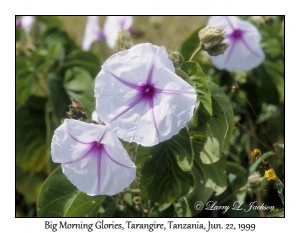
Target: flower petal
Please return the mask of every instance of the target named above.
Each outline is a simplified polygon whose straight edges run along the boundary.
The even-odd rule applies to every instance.
[[[252,69],[256,67],[262,63],[265,57],[264,53],[259,44],[260,43],[255,43],[256,38],[252,36],[248,36],[244,41],[237,41],[236,43],[232,43],[223,55],[221,55],[214,57],[210,57],[215,66],[220,69],[225,69],[229,71],[247,71]],[[253,39],[251,42],[251,37]]]
[[[251,23],[247,21],[240,20],[236,17],[232,16],[214,16],[209,19],[208,23],[212,26],[222,26],[225,28],[226,34],[225,33],[226,38],[224,42],[229,44],[229,48],[222,55],[209,57],[216,67],[220,69],[225,69],[229,71],[247,71],[252,69],[256,67],[262,63],[265,57],[264,53],[260,45],[261,36],[257,28]],[[230,35],[236,30],[242,31],[242,36],[239,38],[234,38]]]
[[[237,28],[237,22],[239,21],[238,17],[234,16],[211,16],[208,21],[207,24],[213,27],[223,27],[225,32],[225,35],[227,35],[231,34],[234,29]]]
[[[99,17],[97,16],[88,16],[83,39],[82,45],[82,49],[86,51],[90,49],[91,45],[96,41],[99,40],[104,39],[104,37],[99,26]]]
[[[148,75],[148,71],[150,70],[152,64],[152,60],[156,54],[156,51],[159,50],[159,56],[162,49],[149,43],[143,43],[145,44],[140,44],[133,46],[129,49],[115,54],[108,58],[102,66],[102,70],[108,71],[113,74],[117,77],[122,77],[122,81],[123,80],[136,86],[140,82],[144,83],[147,82]],[[169,59],[168,65],[170,69],[172,63]],[[96,78],[101,78],[101,71]],[[157,55],[154,59],[159,59]],[[168,57],[164,57],[164,60],[168,59]],[[162,61],[165,62],[161,65],[165,65],[166,61]]]
[[[63,172],[72,183],[81,191],[93,196],[96,195],[114,195],[120,192],[130,185],[131,182],[135,179],[136,173],[136,168],[132,162],[124,149],[122,150],[116,148],[111,150],[110,147],[108,152],[104,149],[98,151],[94,150],[90,155],[86,157],[81,160],[71,163],[63,164]],[[108,153],[113,153],[114,155],[118,155],[118,160],[113,160],[111,155]]]
[[[159,143],[160,141],[159,136],[156,129],[156,122],[151,111],[149,101],[143,100],[136,105],[132,107],[126,112],[116,119],[110,123],[112,128],[116,133],[118,137],[126,141],[131,142],[135,142],[144,146],[151,146]]]
[[[95,121],[99,121],[98,115],[96,111],[93,111],[92,114],[91,119]]]
[[[147,43],[134,46],[128,50],[118,53],[109,58],[103,65],[102,70],[97,76],[95,87],[96,109],[101,121],[110,124],[112,128],[121,139],[131,142],[133,141],[146,146],[151,146],[170,138],[181,129],[184,125],[192,116],[196,101],[196,92],[192,87],[175,74],[173,65],[167,55],[166,51],[162,48]],[[153,90],[153,96],[144,93],[142,90],[143,85],[150,86]],[[181,104],[184,106],[177,106]]]
[[[21,16],[21,26],[27,35],[28,34],[29,34],[30,31],[35,21],[35,18],[32,16]]]
[[[133,21],[133,17],[131,16],[107,16],[106,20],[104,24],[104,32],[106,39],[107,45],[112,49],[114,49],[115,48],[118,32],[121,28],[128,30],[131,28]]]
[[[51,152],[52,158],[54,162],[63,163],[74,161],[82,156],[91,149],[92,143],[99,140],[105,131],[106,127],[102,125],[98,125],[88,124],[77,120],[65,119],[63,124],[61,125],[55,130],[53,138],[52,137]]]
[[[196,104],[196,94],[184,94],[180,93],[176,94],[168,93],[163,93],[159,94],[156,94],[156,98],[154,98],[154,107],[153,109],[156,121],[158,131],[159,135],[160,141],[164,141],[171,138],[174,135],[178,134],[179,132],[192,117],[193,116],[194,108]]]
[[[65,123],[58,128],[55,132],[52,143],[52,159],[61,158],[63,172],[66,176],[79,190],[88,194],[89,195],[113,195],[121,191],[125,188],[129,186],[134,179],[136,174],[136,167],[131,160],[123,146],[114,133],[106,126],[81,122],[74,120],[65,120]],[[95,131],[99,131],[98,134],[102,134],[98,141],[93,141],[87,144],[82,144],[76,139],[77,137],[76,132],[81,136],[85,135],[88,139],[95,137]],[[60,162],[56,160],[55,162]]]

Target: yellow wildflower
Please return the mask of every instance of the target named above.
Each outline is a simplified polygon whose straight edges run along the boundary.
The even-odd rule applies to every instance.
[[[267,181],[276,180],[277,178],[277,177],[273,169],[271,168],[267,170],[265,170],[265,177]]]
[[[261,153],[260,149],[253,149],[255,150],[251,151],[251,155],[257,159],[261,154]]]

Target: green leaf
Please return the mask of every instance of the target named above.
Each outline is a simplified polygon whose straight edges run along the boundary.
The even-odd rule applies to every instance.
[[[269,74],[270,80],[272,82],[276,89],[277,90],[280,103],[283,103],[284,99],[284,65],[282,60],[278,60],[276,63],[271,61],[265,60],[263,64],[267,74]]]
[[[60,21],[58,17],[50,16],[37,16],[37,19],[42,22],[46,24],[50,29],[50,27],[57,28],[63,28],[63,24],[61,20]]]
[[[100,207],[102,203],[106,196],[89,196],[84,193],[79,191],[66,177],[62,172],[62,168],[58,167],[57,169],[53,171],[49,177],[46,180],[43,185],[38,198],[37,207],[37,216],[40,217],[93,217],[97,216]]]
[[[186,195],[188,201],[189,207],[193,215],[194,215],[202,211],[204,209],[195,209],[195,202],[201,201],[205,205],[209,199],[214,193],[217,195],[221,194],[227,187],[226,166],[226,159],[227,158],[223,157],[215,163],[207,164],[202,163],[200,159],[196,158],[195,157],[195,161],[192,172],[194,179],[195,183],[194,190],[190,193]]]
[[[188,75],[182,70],[178,68],[175,69],[176,74],[189,84],[192,86],[194,85],[194,84]]]
[[[70,68],[76,66],[84,69],[89,72],[93,79],[97,76],[96,75],[100,72],[100,63],[98,57],[92,53],[79,50],[76,50],[71,53],[68,56],[64,65],[64,67],[65,69]]]
[[[48,158],[47,154],[46,141],[45,109],[46,99],[39,97],[31,96],[26,103],[18,108],[16,114],[16,164],[24,171],[32,173],[37,172],[42,170],[45,165]]]
[[[211,93],[213,99],[214,99],[219,103],[221,110],[221,116],[225,114],[226,127],[224,127],[224,129],[226,128],[225,133],[226,131],[224,138],[225,138],[224,143],[224,147],[226,147],[229,143],[232,133],[234,125],[234,115],[232,105],[229,99],[219,86],[212,82],[208,82],[208,86]],[[213,117],[216,118],[215,115],[219,116],[213,112]]]
[[[222,108],[218,101],[213,96],[212,100],[213,110],[213,116],[205,126],[194,127],[189,123],[188,125],[192,141],[193,147],[195,153],[195,157],[200,158],[203,163],[208,164],[213,163],[219,160],[222,156],[222,152],[224,148],[225,142],[229,141],[232,129],[231,125],[228,124],[227,118],[225,112],[225,108]]]
[[[66,44],[69,42],[69,38],[66,32],[65,32],[60,29],[54,28],[50,28],[50,29],[46,31],[45,36],[45,41],[48,46],[55,44],[59,44],[60,43],[65,45]]]
[[[78,48],[75,43],[68,35],[63,29],[60,29],[56,27],[55,28],[51,28],[46,31],[44,35],[44,43],[45,43],[47,47],[49,47],[56,44],[59,44],[63,45],[65,50],[67,54],[74,50],[74,49]]]
[[[192,213],[190,208],[189,207],[187,200],[184,196],[183,198],[181,198],[177,201],[173,203],[173,204],[177,217],[192,217]]]
[[[220,159],[222,156],[222,152],[224,148],[229,142],[232,133],[233,127],[233,112],[231,104],[227,97],[217,85],[212,82],[209,82],[208,85],[212,95],[212,116],[206,125],[198,127],[194,127],[189,123],[189,129],[196,157],[200,155],[202,162],[206,164],[213,163]]]
[[[195,183],[194,190],[186,196],[191,210],[193,214],[197,214],[203,210],[196,210],[194,206],[197,201],[200,201],[205,204],[214,193],[218,195],[224,192],[227,187],[226,166],[226,158],[222,154],[225,144],[229,141],[233,125],[233,111],[229,100],[219,87],[215,84],[209,81],[208,86],[212,95],[212,116],[205,126],[194,127],[190,121],[188,124],[189,131],[192,141],[193,149],[195,153],[193,170],[192,171]]]
[[[150,209],[148,216],[149,217],[173,217],[174,215],[174,205],[173,207],[172,203],[165,203],[161,204],[157,203]]]
[[[25,103],[31,94],[32,88],[35,82],[35,76],[33,72],[33,68],[30,65],[29,61],[24,57],[17,57],[16,60],[16,102],[17,106],[18,106]]]
[[[142,195],[151,201],[160,203],[169,202],[176,200],[189,192],[193,185],[193,178],[190,172],[192,168],[193,158],[193,153],[189,136],[186,128],[183,128],[178,135],[173,136],[172,138],[153,147],[145,147],[139,146],[137,151],[136,164],[138,168],[138,172],[140,177],[140,181],[139,185]]]
[[[186,39],[183,43],[180,51],[182,55],[185,59],[186,60],[188,60],[196,49],[197,49],[200,44],[200,40],[198,36],[198,33],[202,27],[200,27],[191,34],[189,38]]]
[[[35,203],[37,200],[38,195],[41,187],[45,178],[43,174],[41,173],[36,173],[29,175],[21,170],[17,165],[16,167],[16,188],[25,198],[27,202],[31,203]]]
[[[138,218],[144,217],[142,211],[137,210],[136,208],[132,208],[131,206],[119,206],[119,209],[118,209],[115,217],[121,217],[125,218],[134,217],[140,217]]]
[[[49,73],[48,76],[48,80],[47,78],[49,93],[49,98],[53,108],[56,118],[57,123],[58,125],[61,120],[61,119],[66,118],[66,112],[68,111],[68,107],[71,103],[70,97],[68,95],[63,85],[63,78],[59,74],[53,73]]]
[[[62,43],[56,43],[58,44],[53,44],[48,47],[49,58],[52,59],[59,61],[64,61],[65,57],[65,51],[64,47]]]
[[[64,77],[64,81],[63,85],[65,89],[69,96],[71,96],[80,101],[83,105],[88,117],[90,117],[92,113],[95,109],[95,101],[94,94],[93,79],[91,75],[85,70],[79,67],[74,67],[67,69]]]
[[[203,125],[208,122],[212,115],[212,105],[211,94],[208,88],[206,77],[201,68],[197,62],[185,62],[182,66],[182,70],[188,75],[193,83],[197,93],[197,97],[198,101],[193,118],[193,123],[196,127],[197,126]]]
[[[117,211],[117,201],[119,200],[111,196],[106,196],[100,207],[99,212],[99,216],[102,217],[110,217],[115,216],[115,214]]]
[[[285,216],[284,213],[284,208],[280,208],[282,209],[275,209],[274,211],[270,211],[270,213],[266,216],[269,217],[284,217]]]
[[[232,192],[239,189],[244,186],[247,182],[248,178],[248,173],[246,169],[242,166],[237,163],[233,162],[227,162],[226,166],[227,168],[228,179],[231,187],[231,190]]]

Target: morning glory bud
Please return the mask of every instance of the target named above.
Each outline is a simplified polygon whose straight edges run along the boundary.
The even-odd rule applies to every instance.
[[[221,43],[217,45],[210,49],[206,50],[210,56],[217,56],[223,54],[224,54],[224,53],[228,47],[230,45],[225,43]]]
[[[86,121],[87,119],[86,112],[85,114],[84,109],[80,101],[76,100],[75,98],[71,98],[72,104],[68,106],[69,108],[69,112],[67,112],[67,114],[70,119],[74,119],[82,121]]]
[[[176,68],[180,67],[183,63],[184,62],[184,58],[178,50],[177,49],[174,51],[168,50],[168,56],[169,58],[172,62],[175,68]]]
[[[225,52],[229,45],[221,42],[225,39],[224,33],[225,34],[224,28],[222,27],[212,27],[209,25],[199,31],[198,35],[200,40],[202,44],[201,45],[203,50],[208,52],[209,55],[213,56],[217,56],[224,53]]]
[[[133,45],[130,35],[128,31],[122,28],[121,28],[118,33],[117,41],[116,46],[116,47],[118,51],[123,51],[128,49],[132,47]]]
[[[261,187],[261,185],[263,178],[259,173],[255,171],[254,173],[253,171],[253,173],[249,175],[247,184],[246,184],[248,192],[254,192],[258,191]]]
[[[205,50],[208,50],[219,44],[225,39],[224,34],[226,32],[224,32],[222,27],[212,27],[209,25],[199,31],[198,35],[201,42]]]
[[[133,17],[131,16],[107,16],[105,21],[103,30],[106,40],[107,45],[112,49],[116,49],[116,45],[117,41],[118,33],[120,29],[124,29],[130,32],[132,32]]]

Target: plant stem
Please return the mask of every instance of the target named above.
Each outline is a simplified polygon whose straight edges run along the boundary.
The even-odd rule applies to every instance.
[[[240,91],[244,97],[247,103],[250,107],[252,112],[255,116],[257,119],[258,117],[258,116],[252,105],[248,99],[246,95],[243,91]],[[272,140],[270,139],[269,135],[266,130],[262,123],[260,123],[261,126],[269,141],[269,142],[273,144]]]
[[[279,178],[277,178],[276,181],[276,185],[278,194],[282,202],[282,203],[284,207],[284,197],[282,191],[283,193],[283,184]]]
[[[200,44],[198,48],[194,51],[189,60],[190,61],[192,61],[194,57],[197,53],[201,51],[202,47],[202,43],[200,41]]]
[[[262,198],[260,193],[258,192],[256,192],[256,196],[257,204],[258,206],[262,206],[263,204]],[[265,217],[266,215],[266,214],[263,209],[259,208],[258,210],[260,218],[261,217]]]
[[[121,192],[123,193],[140,193],[140,190],[138,189],[132,189],[130,190],[125,190]]]
[[[283,165],[283,161],[282,159],[273,148],[270,147],[263,142],[259,139],[250,131],[241,124],[238,122],[236,122],[234,123],[246,132],[253,138],[267,149],[270,151],[272,151],[278,158],[281,162]]]
[[[269,157],[276,154],[273,153],[275,152],[270,151],[270,152],[265,153],[258,159],[253,163],[249,169],[249,174],[250,174],[255,171],[259,164],[263,161]]]

